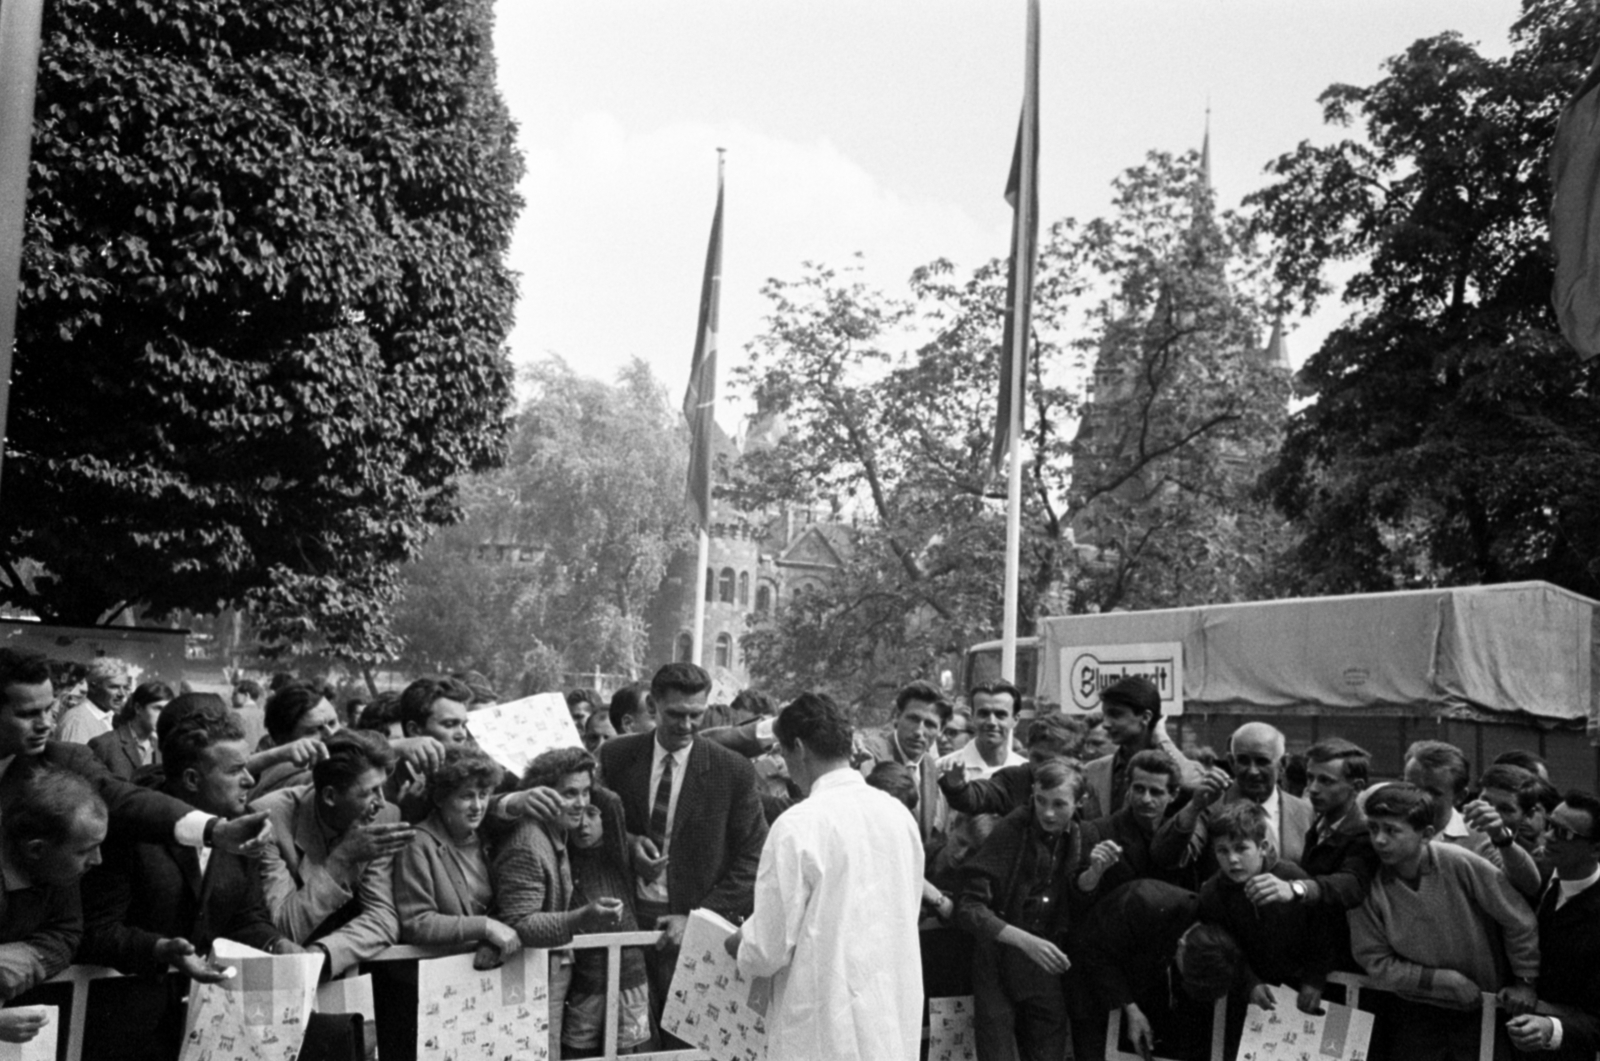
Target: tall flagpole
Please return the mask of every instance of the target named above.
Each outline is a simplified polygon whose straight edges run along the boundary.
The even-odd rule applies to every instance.
[[[714,580],[709,574],[709,528],[713,511],[712,478],[714,457],[717,337],[719,318],[722,233],[724,148],[718,148],[718,193],[703,279],[696,342],[689,385],[685,395],[684,412],[691,429],[691,456],[688,477],[688,499],[694,507],[699,526],[690,660],[704,667],[705,663],[704,634],[707,598],[715,588]]]
[[[1009,378],[1004,382],[1009,396],[1009,461],[1001,671],[1003,681],[1016,681],[1019,597],[1024,385],[1031,329],[1029,322],[1031,314],[1024,309],[1031,301],[1037,194],[1036,182],[1039,45],[1039,0],[1028,0],[1024,105],[1020,131],[1020,183],[1012,245],[1013,304],[1007,308],[1012,315]]]
[[[0,459],[4,449],[18,297],[38,60],[41,34],[42,0],[5,0],[0,5]]]

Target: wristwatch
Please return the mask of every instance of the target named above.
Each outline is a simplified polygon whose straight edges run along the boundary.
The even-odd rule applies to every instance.
[[[1296,880],[1289,882],[1291,891],[1296,901],[1304,901],[1307,896],[1307,889],[1304,882]]]

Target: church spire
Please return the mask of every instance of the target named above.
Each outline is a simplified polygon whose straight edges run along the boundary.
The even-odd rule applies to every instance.
[[[1210,143],[1210,126],[1211,106],[1208,98],[1206,106],[1204,133],[1200,159],[1201,179],[1206,192],[1213,192]]]

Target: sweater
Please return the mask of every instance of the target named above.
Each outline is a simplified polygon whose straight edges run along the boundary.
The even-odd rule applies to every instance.
[[[1419,877],[1414,888],[1387,866],[1380,870],[1364,902],[1348,914],[1354,957],[1380,987],[1417,1000],[1449,1005],[1434,983],[1437,969],[1451,970],[1467,977],[1484,992],[1495,992],[1507,984],[1507,972],[1529,980],[1538,976],[1540,960],[1535,913],[1499,870],[1486,860],[1452,844],[1424,844]]]

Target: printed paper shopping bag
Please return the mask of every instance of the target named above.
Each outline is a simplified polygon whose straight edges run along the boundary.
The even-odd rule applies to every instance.
[[[549,1057],[549,950],[522,950],[497,969],[475,971],[471,953],[418,962],[418,1061],[440,1061],[473,1059],[539,1061]]]
[[[272,956],[229,940],[217,940],[213,948],[213,961],[234,971],[230,978],[216,984],[191,985],[184,1041],[179,1061],[293,1061],[298,1056],[323,960],[321,954]]]
[[[661,1021],[664,1030],[705,1052],[716,1061],[758,1061],[766,1055],[765,1019],[771,998],[772,983],[769,977],[746,978],[723,948],[725,941],[736,929],[729,921],[708,910],[691,911]]]

